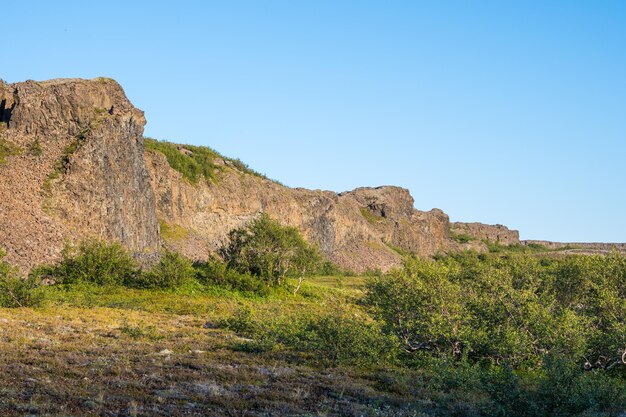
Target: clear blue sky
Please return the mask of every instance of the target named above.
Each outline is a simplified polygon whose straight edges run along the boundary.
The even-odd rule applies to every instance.
[[[239,157],[255,169],[289,185],[342,191],[365,185],[399,185],[410,189],[419,209],[441,208],[454,220],[505,224],[521,231],[521,237],[568,241],[626,241],[626,1],[249,1],[20,1],[3,3],[0,77],[10,82],[32,79],[109,76],[120,82],[135,105],[147,113],[146,135],[178,142],[211,146],[228,156]]]

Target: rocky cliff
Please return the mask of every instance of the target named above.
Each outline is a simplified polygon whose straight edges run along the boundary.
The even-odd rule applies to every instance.
[[[4,155],[4,162],[0,164],[0,246],[7,250],[9,261],[26,269],[40,263],[57,259],[65,241],[76,241],[92,237],[119,241],[135,252],[148,252],[158,249],[160,242],[155,202],[144,161],[143,138],[144,114],[129,102],[120,86],[114,80],[102,79],[91,80],[66,79],[41,82],[30,81],[13,84],[0,83],[0,150]]]
[[[517,230],[511,230],[502,225],[490,225],[479,223],[471,223],[455,222],[450,225],[452,235],[460,236],[466,236],[479,241],[483,241],[486,240],[504,245],[520,244],[519,233]]]
[[[362,188],[341,194],[327,191],[288,188],[267,179],[247,173],[222,157],[214,160],[218,173],[213,180],[192,184],[169,165],[165,156],[159,152],[148,150],[146,154],[146,161],[152,180],[152,187],[156,198],[158,216],[167,232],[163,234],[167,245],[191,258],[204,259],[227,242],[229,230],[246,225],[263,211],[286,224],[298,227],[309,241],[316,243],[328,258],[345,268],[356,271],[379,268],[386,270],[401,263],[400,251],[411,251],[428,256],[451,248],[454,244],[449,238],[449,219],[440,209],[424,212],[414,209],[412,198],[407,190],[396,187]],[[187,154],[192,151],[184,148],[179,151]]]
[[[525,240],[520,242],[527,246],[535,246],[537,245],[542,246],[550,250],[556,250],[566,254],[609,254],[615,251],[623,253],[626,253],[626,243],[593,243],[571,242],[567,243],[561,242],[555,242],[540,240]]]
[[[130,103],[120,86],[113,80],[101,78],[93,80],[68,79],[10,84],[0,83],[0,246],[8,251],[8,260],[24,269],[58,259],[64,243],[94,237],[120,242],[137,254],[154,253],[164,244],[194,259],[205,259],[227,242],[229,231],[246,224],[263,212],[287,224],[298,227],[309,241],[315,243],[328,258],[344,268],[356,271],[379,268],[383,270],[399,265],[405,251],[425,256],[468,248],[486,250],[480,239],[490,239],[504,244],[519,243],[518,233],[501,226],[455,223],[452,228],[455,234],[467,234],[478,240],[463,244],[452,239],[449,218],[440,210],[418,211],[408,190],[396,187],[361,188],[343,193],[285,187],[252,172],[239,161],[226,158],[205,148],[168,144],[145,148],[143,139],[144,115]],[[192,164],[202,163],[203,176],[190,181],[168,158]],[[195,158],[203,148],[207,153]]]

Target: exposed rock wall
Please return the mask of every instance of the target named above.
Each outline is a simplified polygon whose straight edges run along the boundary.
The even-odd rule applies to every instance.
[[[160,244],[155,202],[143,156],[143,127],[145,123],[144,114],[129,102],[120,86],[114,81],[106,79],[87,80],[65,79],[42,82],[29,81],[13,84],[0,83],[0,139],[17,151],[0,166],[0,246],[8,251],[8,260],[26,269],[40,263],[56,260],[65,241],[76,241],[91,237],[119,241],[135,252],[147,252],[157,250]]]
[[[121,242],[134,253],[153,253],[165,241],[168,246],[194,259],[205,259],[227,242],[229,232],[248,223],[263,211],[284,223],[298,227],[309,241],[316,243],[324,254],[342,267],[356,271],[379,268],[384,271],[401,264],[404,251],[424,256],[476,247],[471,242],[463,245],[450,240],[450,220],[441,210],[421,211],[415,209],[413,199],[407,190],[397,187],[362,188],[339,194],[327,191],[288,188],[245,171],[228,159],[213,160],[217,168],[215,178],[192,185],[170,166],[164,155],[154,150],[145,150],[143,142],[144,115],[131,104],[118,84],[110,79],[65,79],[42,82],[29,81],[13,84],[0,83],[0,148],[0,157],[0,246],[8,251],[8,260],[26,270],[37,264],[56,260],[65,241],[78,241],[91,237]],[[519,242],[518,234],[503,227],[466,223],[455,223],[452,231],[507,244]],[[187,156],[193,151],[180,146],[178,150]]]
[[[540,240],[525,240],[520,243],[527,245],[540,245],[552,250],[564,250],[573,253],[597,253],[602,254],[609,253],[613,251],[626,252],[626,243],[587,243],[575,242],[571,243],[555,242]]]
[[[449,239],[449,218],[439,210],[424,212],[414,209],[412,198],[407,190],[396,187],[364,188],[340,194],[327,191],[288,188],[265,179],[239,171],[226,160],[216,161],[220,169],[215,181],[193,185],[183,179],[180,173],[170,168],[164,155],[154,151],[146,151],[146,164],[151,174],[153,190],[156,196],[158,216],[167,228],[178,231],[170,235],[163,233],[168,245],[192,258],[203,259],[215,252],[227,241],[229,231],[247,224],[263,211],[286,224],[298,227],[309,241],[316,243],[327,257],[345,268],[357,271],[379,268],[385,270],[401,264],[401,258],[397,248],[428,256],[455,246]]]
[[[466,235],[477,240],[486,240],[504,245],[519,244],[520,242],[518,230],[511,230],[502,225],[490,225],[479,223],[471,223],[455,222],[450,225],[451,233],[458,235]]]

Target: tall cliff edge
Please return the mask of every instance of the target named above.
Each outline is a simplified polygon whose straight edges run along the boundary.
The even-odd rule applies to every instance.
[[[0,146],[4,155],[0,164],[0,246],[6,249],[9,261],[25,269],[40,263],[56,260],[65,241],[76,241],[95,237],[120,242],[134,252],[148,252],[158,250],[160,242],[155,202],[143,156],[143,140],[144,114],[130,103],[119,84],[112,80],[102,78],[93,80],[64,79],[41,82],[29,81],[13,84],[0,83]]]

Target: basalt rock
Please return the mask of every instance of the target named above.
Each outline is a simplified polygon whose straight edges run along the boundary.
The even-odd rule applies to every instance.
[[[153,253],[164,244],[194,259],[206,259],[226,244],[230,230],[246,225],[264,211],[285,224],[295,226],[331,260],[344,268],[359,272],[369,269],[387,270],[401,264],[403,255],[408,252],[424,256],[470,248],[451,239],[449,218],[440,210],[418,211],[408,190],[397,187],[362,188],[343,193],[286,187],[243,169],[240,163],[217,156],[211,163],[217,174],[212,178],[191,183],[169,165],[165,155],[156,150],[145,150],[143,140],[144,114],[130,103],[120,86],[113,80],[100,78],[93,80],[69,79],[10,84],[0,83],[0,247],[6,249],[9,261],[27,270],[35,265],[58,260],[64,243],[96,238],[120,242],[137,255]],[[481,239],[490,239],[506,244],[519,242],[517,233],[502,227],[455,223],[454,229]],[[194,147],[177,146],[175,150],[185,157],[193,157]]]
[[[455,222],[450,225],[452,233],[458,235],[465,235],[479,241],[483,241],[486,240],[504,245],[509,245],[520,244],[519,233],[517,230],[511,230],[502,225],[490,225],[479,223],[471,223]]]
[[[156,151],[146,151],[146,160],[156,198],[158,215],[164,227],[175,232],[163,234],[168,246],[194,259],[205,259],[227,243],[229,230],[247,225],[263,211],[285,224],[298,227],[309,241],[315,243],[328,258],[344,268],[360,272],[370,269],[386,270],[401,264],[401,251],[414,252],[427,256],[449,249],[455,244],[449,239],[449,219],[440,209],[424,212],[414,209],[412,198],[407,190],[396,187],[362,188],[344,193],[296,188],[292,189],[263,178],[240,171],[226,159],[215,161],[219,168],[219,173],[214,180],[191,185],[180,173],[170,167],[164,155]]]
[[[13,84],[0,83],[0,140],[12,151],[0,168],[0,247],[6,248],[8,260],[24,269],[57,259],[64,242],[96,238],[120,242],[137,254],[158,250],[160,242],[155,202],[143,156],[143,140],[144,114],[129,102],[122,89],[115,81],[107,79],[86,80],[64,79],[41,82],[29,81]]]

